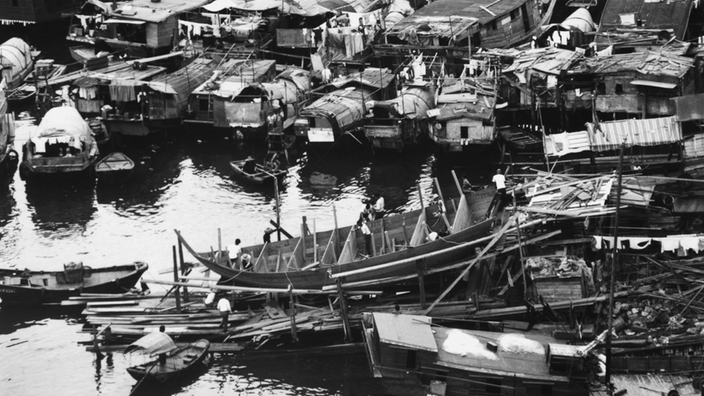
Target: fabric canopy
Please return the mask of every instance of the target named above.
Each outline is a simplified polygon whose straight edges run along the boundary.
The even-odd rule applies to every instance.
[[[131,344],[125,349],[125,353],[135,352],[133,351],[141,350],[150,356],[154,356],[165,353],[169,353],[177,348],[170,336],[161,332],[156,332],[148,334]]]
[[[68,135],[86,141],[90,140],[91,132],[89,125],[75,108],[66,106],[59,107],[51,108],[45,115],[36,130],[39,137],[51,137],[64,136]]]

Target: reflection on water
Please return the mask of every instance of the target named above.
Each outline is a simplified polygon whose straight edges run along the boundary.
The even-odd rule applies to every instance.
[[[81,234],[85,231],[87,225],[92,219],[97,209],[94,202],[94,183],[74,182],[36,180],[27,183],[25,186],[28,208],[32,213],[32,220],[38,232],[53,232],[56,238],[60,238],[64,235]]]

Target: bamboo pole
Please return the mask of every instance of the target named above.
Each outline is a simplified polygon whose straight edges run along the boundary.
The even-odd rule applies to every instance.
[[[435,184],[438,191],[438,193],[441,202],[442,216],[441,216],[448,230],[452,229],[451,225],[449,221],[445,215],[446,210],[445,209],[444,202],[445,202],[441,189],[438,179],[435,176],[433,179]]]
[[[174,282],[178,282],[178,277],[179,275],[177,257],[176,246],[172,246],[173,262],[174,270],[173,272]],[[180,300],[180,293],[179,286],[177,286],[175,290],[175,296],[176,308],[179,312],[181,311]]]
[[[187,275],[187,271],[185,267],[184,268],[184,263],[183,246],[181,240],[178,240],[178,246],[179,264],[181,271],[181,275],[183,276]],[[188,288],[184,286],[183,292],[184,290],[184,302],[189,302],[189,295]]]
[[[296,321],[296,309],[294,299],[293,289],[290,284],[288,289],[289,295],[290,319],[291,332],[292,342],[298,342],[297,334]]]
[[[314,262],[318,263],[318,257],[317,259],[318,251],[317,233],[316,226],[316,222],[314,218],[313,220],[313,235],[314,255]]]
[[[346,298],[341,283],[341,279],[336,279],[337,289],[341,310],[341,314],[342,318],[345,337],[344,338],[345,342],[351,342],[351,327],[349,321]]]

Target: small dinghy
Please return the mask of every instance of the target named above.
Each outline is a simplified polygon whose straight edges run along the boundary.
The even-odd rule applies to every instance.
[[[96,173],[99,182],[113,183],[117,183],[125,181],[131,175],[134,168],[134,162],[122,152],[112,152],[96,163],[95,168]]]
[[[195,370],[199,365],[203,364],[209,350],[210,342],[204,338],[182,347],[177,347],[169,335],[162,332],[148,334],[131,344],[125,349],[125,353],[138,353],[150,358],[158,357],[157,359],[127,368],[128,373],[136,380],[148,380],[163,383],[173,383],[189,372]]]
[[[264,165],[258,163],[251,157],[244,160],[231,161],[230,165],[233,170],[236,177],[240,179],[254,184],[258,184],[262,185],[266,183],[271,183],[274,178],[281,181],[287,172],[285,169],[281,169],[275,159],[268,162]]]

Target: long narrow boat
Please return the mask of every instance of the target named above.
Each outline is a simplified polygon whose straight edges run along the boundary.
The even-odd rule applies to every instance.
[[[139,351],[151,357],[163,354],[163,359],[133,366],[127,368],[128,373],[136,380],[144,379],[162,383],[170,383],[174,382],[203,363],[209,350],[210,342],[205,339],[201,339],[184,347],[178,348],[169,336],[164,333],[156,332],[148,334],[136,341],[126,348],[125,353]]]
[[[32,305],[52,303],[58,303],[73,296],[77,296],[83,293],[122,293],[132,288],[148,268],[148,264],[143,262],[136,262],[132,264],[93,269],[80,263],[71,263],[64,265],[64,271],[39,271],[4,269],[0,269],[0,297],[3,305]]]
[[[425,208],[376,220],[371,222],[373,257],[364,256],[364,238],[360,231],[350,226],[277,242],[242,248],[243,252],[249,253],[255,260],[252,270],[242,270],[218,263],[213,254],[199,254],[186,242],[180,232],[176,232],[180,240],[193,256],[206,267],[239,286],[273,289],[286,289],[290,286],[296,289],[311,290],[327,290],[334,286],[338,277],[348,289],[372,286],[379,287],[398,284],[399,277],[417,274],[419,262],[426,270],[438,269],[471,258],[478,244],[486,241],[472,242],[488,235],[492,228],[494,221],[475,214],[483,212],[470,207],[466,197],[462,196],[455,213],[448,213],[453,219],[452,225],[442,208],[450,209],[456,206],[436,203]],[[473,197],[485,210],[489,205],[490,197]]]

